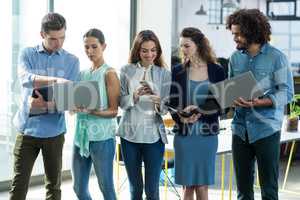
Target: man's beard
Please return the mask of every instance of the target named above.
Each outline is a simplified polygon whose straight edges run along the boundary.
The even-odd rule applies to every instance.
[[[242,51],[244,51],[248,49],[244,46],[242,46],[238,47],[237,45],[236,49]]]
[[[241,43],[243,44],[239,43],[238,43],[236,47],[237,50],[243,50],[241,51],[247,50],[249,46],[248,43]]]

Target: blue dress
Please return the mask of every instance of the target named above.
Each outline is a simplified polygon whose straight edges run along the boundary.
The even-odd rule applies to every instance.
[[[215,161],[218,144],[218,138],[216,135],[210,136],[204,136],[199,133],[199,128],[204,124],[200,121],[190,125],[189,127],[191,131],[188,136],[175,135],[174,139],[175,161],[175,183],[181,185],[187,186],[204,185],[210,185],[214,184],[215,174]],[[209,82],[208,80],[202,81],[197,81],[189,80],[189,102],[194,105],[201,105],[204,101],[208,93],[208,86]]]

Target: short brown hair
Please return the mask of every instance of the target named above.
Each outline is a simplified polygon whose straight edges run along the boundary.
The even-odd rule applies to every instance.
[[[57,13],[54,13],[50,12],[43,17],[41,25],[41,31],[47,33],[49,33],[49,31],[57,31],[63,29],[63,28],[66,29],[66,22],[65,18],[61,15]]]

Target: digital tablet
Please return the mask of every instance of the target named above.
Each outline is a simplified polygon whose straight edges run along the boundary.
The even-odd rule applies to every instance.
[[[57,111],[73,110],[76,108],[84,108],[93,110],[94,109],[100,109],[100,95],[99,86],[97,81],[81,81],[79,82],[68,82],[59,84],[59,83],[55,84],[54,89],[54,98],[56,105]]]

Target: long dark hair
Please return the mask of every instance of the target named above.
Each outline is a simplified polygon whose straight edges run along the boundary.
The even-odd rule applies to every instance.
[[[217,62],[215,54],[212,49],[208,40],[202,32],[198,29],[194,27],[188,27],[183,29],[180,35],[182,37],[189,38],[195,43],[197,47],[197,51],[199,55],[202,59],[208,63],[215,63]]]
[[[241,35],[244,36],[249,44],[254,43],[261,44],[261,45],[266,43],[271,40],[270,39],[271,31],[271,26],[269,22],[267,17],[261,12],[257,9],[241,9],[228,16],[226,23],[226,28],[230,30],[232,25],[239,25],[240,29]]]
[[[142,30],[144,31],[140,31],[133,41],[133,44],[131,49],[129,58],[128,62],[131,63],[136,63],[140,61],[141,60],[140,55],[140,51],[142,43],[149,41],[153,41],[155,44],[157,51],[157,55],[154,61],[154,64],[160,67],[165,67],[166,65],[163,59],[162,53],[162,49],[158,38],[153,31],[149,30]]]

